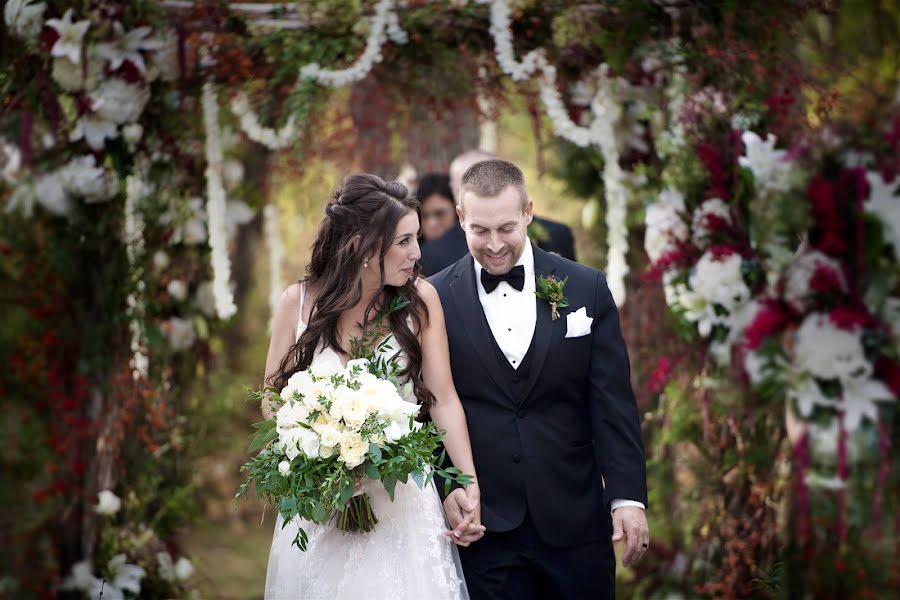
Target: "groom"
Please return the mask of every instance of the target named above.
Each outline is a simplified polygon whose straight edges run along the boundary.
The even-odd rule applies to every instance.
[[[462,535],[461,542],[479,541],[459,550],[471,598],[571,598],[614,599],[615,560],[611,540],[625,539],[624,565],[638,560],[648,548],[649,532],[644,512],[646,501],[645,462],[637,411],[629,379],[629,363],[614,304],[602,273],[543,251],[531,244],[525,233],[533,211],[520,170],[510,162],[493,159],[476,163],[464,173],[458,192],[458,214],[471,253],[429,279],[439,292],[446,318],[453,379],[465,409],[481,492],[481,520],[486,529],[483,537],[475,523]],[[549,302],[541,298],[540,276],[558,279],[568,303],[554,320]],[[455,529],[469,509],[463,489],[454,489],[443,501],[450,526]]]

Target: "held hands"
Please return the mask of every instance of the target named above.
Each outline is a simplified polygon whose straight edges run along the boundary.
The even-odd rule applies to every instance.
[[[448,523],[452,529],[445,531],[444,535],[448,536],[459,546],[467,547],[473,542],[482,538],[486,529],[480,522],[480,492],[477,483],[472,483],[464,489],[460,488],[454,489],[444,500],[443,505]]]
[[[626,547],[622,559],[622,565],[627,567],[639,561],[647,550],[649,545],[649,529],[646,518],[645,512],[642,508],[633,506],[622,506],[612,512],[613,533],[612,542],[618,542],[624,539]]]

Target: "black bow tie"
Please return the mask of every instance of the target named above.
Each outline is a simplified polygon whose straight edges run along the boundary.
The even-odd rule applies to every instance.
[[[486,292],[490,293],[494,291],[501,281],[505,281],[514,288],[519,291],[523,290],[525,279],[525,270],[523,265],[516,265],[509,272],[499,275],[493,275],[485,269],[481,269],[481,282]]]

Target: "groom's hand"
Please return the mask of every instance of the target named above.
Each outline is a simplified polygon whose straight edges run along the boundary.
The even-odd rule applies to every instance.
[[[452,529],[443,533],[449,537],[459,546],[468,546],[482,537],[486,528],[480,524],[480,494],[476,485],[472,484],[466,490],[459,488],[454,490],[445,498],[443,505],[448,523]]]
[[[612,516],[613,530],[612,541],[616,542],[625,538],[626,548],[622,557],[622,564],[627,567],[637,562],[644,555],[649,545],[649,529],[646,518],[645,512],[642,508],[633,506],[622,506],[613,511]]]

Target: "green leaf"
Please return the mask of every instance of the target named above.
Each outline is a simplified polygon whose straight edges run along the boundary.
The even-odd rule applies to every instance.
[[[251,439],[251,443],[248,449],[248,454],[252,454],[270,442],[276,439],[278,436],[277,430],[273,428],[265,431],[260,431],[253,435]]]
[[[372,459],[372,460],[377,462],[382,460],[382,451],[380,447],[373,443],[369,443],[369,455]]]
[[[398,481],[396,477],[392,475],[386,475],[382,482],[392,502],[394,499],[395,488]]]

